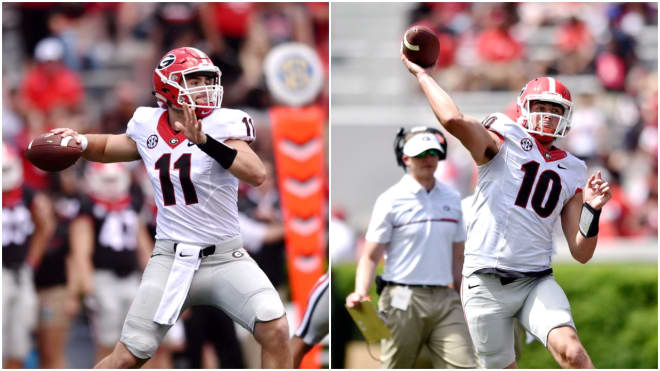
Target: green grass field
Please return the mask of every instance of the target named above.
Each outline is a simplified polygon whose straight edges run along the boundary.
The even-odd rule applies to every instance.
[[[565,264],[555,265],[555,277],[568,296],[580,339],[589,353],[596,368],[639,368],[658,369],[657,291],[658,287],[657,262],[651,264],[589,265]],[[547,350],[538,342],[524,346],[519,368],[559,368]]]
[[[635,368],[658,369],[658,333],[657,322],[658,288],[657,261],[646,264],[554,264],[555,276],[569,298],[574,319],[581,340],[597,368]],[[334,339],[362,339],[361,335],[348,317],[340,313],[345,297],[353,288],[355,265],[333,266],[332,282],[333,288],[333,353],[336,346],[343,346]],[[539,342],[535,342],[524,346],[519,364],[519,368],[559,368],[550,354]],[[339,367],[335,362],[333,357],[333,367]],[[371,296],[377,301],[374,291]]]

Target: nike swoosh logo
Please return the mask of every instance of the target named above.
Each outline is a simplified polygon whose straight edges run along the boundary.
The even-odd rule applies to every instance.
[[[191,254],[184,255],[183,253],[180,253],[179,256],[183,258],[184,257],[189,257],[193,255]]]
[[[468,285],[468,289],[470,289],[480,286],[478,284],[473,286]]]
[[[562,166],[562,164],[558,164],[558,168],[563,169],[568,169],[566,167]]]
[[[195,145],[196,144],[190,141],[187,142],[188,147]]]

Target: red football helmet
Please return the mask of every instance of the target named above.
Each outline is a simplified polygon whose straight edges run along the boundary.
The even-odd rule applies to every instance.
[[[101,200],[110,201],[118,201],[128,196],[131,182],[130,172],[123,163],[108,163],[90,162],[87,167],[85,176],[89,193],[94,197]]]
[[[223,94],[223,88],[220,83],[221,71],[215,66],[207,55],[198,49],[190,47],[183,47],[169,51],[160,61],[154,71],[153,79],[154,89],[154,94],[160,106],[165,108],[168,104],[176,108],[182,108],[182,103],[187,103],[194,108],[198,118],[202,118],[211,114],[213,110],[220,107]],[[209,85],[190,86],[188,79],[193,75],[204,74],[209,78]],[[199,104],[195,101],[200,98],[205,98],[205,103]]]
[[[573,109],[573,104],[569,90],[559,81],[551,77],[539,77],[528,82],[523,88],[517,100],[517,120],[526,130],[540,141],[546,143],[553,141],[556,138],[564,137],[570,128]],[[559,115],[548,112],[531,112],[531,101],[539,101],[548,102],[560,105],[563,109],[563,114]],[[543,131],[542,123],[545,117],[554,118],[558,118],[558,123],[553,133]],[[535,125],[531,123],[538,123]]]

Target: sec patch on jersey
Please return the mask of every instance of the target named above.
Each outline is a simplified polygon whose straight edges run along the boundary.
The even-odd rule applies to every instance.
[[[36,138],[31,141],[26,150],[26,157],[35,166],[42,170],[51,172],[64,170],[75,163],[82,154],[82,146],[71,136],[62,137],[60,134],[47,133]]]

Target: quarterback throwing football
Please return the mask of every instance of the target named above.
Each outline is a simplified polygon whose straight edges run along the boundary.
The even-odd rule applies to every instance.
[[[417,79],[440,123],[465,146],[478,166],[478,180],[472,207],[474,216],[468,226],[461,292],[462,302],[472,340],[481,366],[488,368],[515,368],[513,317],[517,317],[522,325],[547,347],[562,368],[593,368],[592,361],[578,338],[567,297],[552,275],[551,263],[553,226],[559,217],[572,256],[581,263],[591,260],[597,243],[598,221],[601,209],[611,197],[610,187],[599,172],[586,179],[586,166],[584,162],[553,145],[555,139],[563,136],[569,131],[573,105],[569,91],[562,83],[551,77],[541,77],[528,82],[518,98],[518,116],[517,123],[501,113],[490,114],[482,123],[461,113],[452,99],[423,68],[411,62],[401,53],[402,62]]]
[[[265,169],[261,161],[248,144],[256,138],[252,120],[244,111],[220,108],[223,91],[220,81],[221,72],[204,53],[194,48],[186,47],[172,50],[161,59],[153,74],[154,92],[160,108],[138,107],[128,125],[126,133],[119,135],[81,135],[70,129],[59,128],[51,131],[65,136],[72,135],[81,143],[87,160],[102,162],[118,162],[142,159],[154,188],[158,211],[155,249],[145,271],[136,297],[125,320],[120,339],[112,353],[98,363],[97,368],[119,368],[140,367],[154,354],[166,333],[183,311],[191,305],[213,305],[224,311],[235,321],[253,333],[262,348],[261,360],[263,368],[292,368],[292,359],[288,344],[288,324],[280,297],[264,273],[243,249],[237,213],[237,188],[239,179],[254,185],[262,183],[265,177]]]

